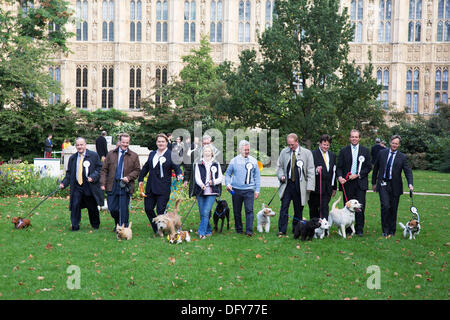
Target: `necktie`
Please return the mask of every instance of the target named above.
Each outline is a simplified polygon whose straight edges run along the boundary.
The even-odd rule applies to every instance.
[[[352,146],[352,161],[351,172],[352,174],[356,174],[357,172],[357,157],[356,150],[357,152],[356,146]]]
[[[82,174],[83,170],[83,154],[81,154],[80,157],[78,166],[77,175],[77,180],[80,186],[83,182]]]
[[[395,153],[390,152],[390,153],[387,164],[386,166],[384,175],[384,179],[391,180],[391,170],[393,154]]]
[[[323,158],[326,165],[327,171],[329,170],[329,164],[327,158],[327,153],[325,152],[321,153],[323,154]]]
[[[291,180],[294,181],[295,181],[295,166],[296,160],[295,153],[296,152],[292,151],[291,164]]]
[[[120,180],[121,178],[123,168],[124,154],[124,150],[120,150],[120,158],[119,163],[116,170],[115,177],[116,180]]]

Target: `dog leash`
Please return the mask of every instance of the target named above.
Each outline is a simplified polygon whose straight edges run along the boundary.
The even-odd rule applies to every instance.
[[[319,174],[320,181],[319,184],[320,199],[319,206],[319,215],[322,220],[322,211],[321,213],[322,205],[322,170],[320,167]]]
[[[270,206],[271,202],[273,201],[275,196],[279,191],[282,185],[281,183],[279,187],[277,190],[273,195],[267,206]]]
[[[410,210],[413,214],[417,221],[420,222],[420,219],[417,208],[414,206],[413,197],[413,192],[414,191],[410,190],[410,194],[411,204]]]
[[[33,212],[35,210],[44,202],[51,196],[60,190],[59,185],[57,189],[53,191],[48,195],[29,212],[24,218],[25,218],[31,215]]]
[[[178,180],[174,180],[174,182],[172,182],[172,187],[175,183],[175,186],[173,190],[171,190],[172,194],[172,195],[169,201],[168,205],[167,205],[165,210],[164,213],[166,213],[174,197],[178,190],[179,185],[182,183],[182,179]]]
[[[191,207],[188,212],[183,219],[183,220],[178,230],[176,231],[178,232],[182,230],[182,227],[184,223],[189,215],[193,208],[196,203],[196,201],[194,201]]]

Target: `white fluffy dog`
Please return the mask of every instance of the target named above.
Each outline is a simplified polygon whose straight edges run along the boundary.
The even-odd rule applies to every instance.
[[[270,228],[270,217],[275,216],[276,214],[270,207],[266,207],[264,203],[262,205],[262,210],[257,213],[257,228],[258,232],[262,233],[264,229],[267,234],[269,232]]]
[[[334,223],[338,228],[338,233],[344,238],[346,238],[345,228],[350,227],[352,231],[352,235],[356,232],[354,227],[355,221],[355,212],[360,212],[362,206],[356,199],[352,199],[346,202],[345,207],[341,209],[336,208],[336,204],[340,201],[341,197],[332,204],[332,209],[329,214],[329,220],[330,228]]]
[[[320,222],[320,227],[315,229],[315,231],[314,238],[318,238],[323,239],[325,235],[325,231],[330,229],[330,225],[326,218],[324,218],[319,220]]]

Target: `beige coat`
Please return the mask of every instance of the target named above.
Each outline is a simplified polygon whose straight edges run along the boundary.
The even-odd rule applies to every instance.
[[[298,154],[296,156],[297,161],[301,160],[303,163],[302,172],[301,174],[302,178],[299,185],[300,188],[301,200],[302,201],[301,205],[304,206],[306,205],[309,199],[309,191],[315,191],[315,168],[313,156],[311,151],[307,149],[300,146]],[[281,151],[278,159],[277,166],[277,176],[281,184],[279,190],[279,196],[281,200],[286,188],[289,175],[287,168],[292,156],[292,150],[288,147]],[[281,179],[283,176],[286,178],[284,183],[281,183]]]

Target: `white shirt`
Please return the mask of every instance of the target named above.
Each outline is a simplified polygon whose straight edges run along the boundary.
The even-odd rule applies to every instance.
[[[167,148],[165,149],[160,153],[159,154],[159,150],[157,150],[155,156],[153,158],[153,167],[154,169],[157,165],[160,159],[164,154],[167,150]]]

